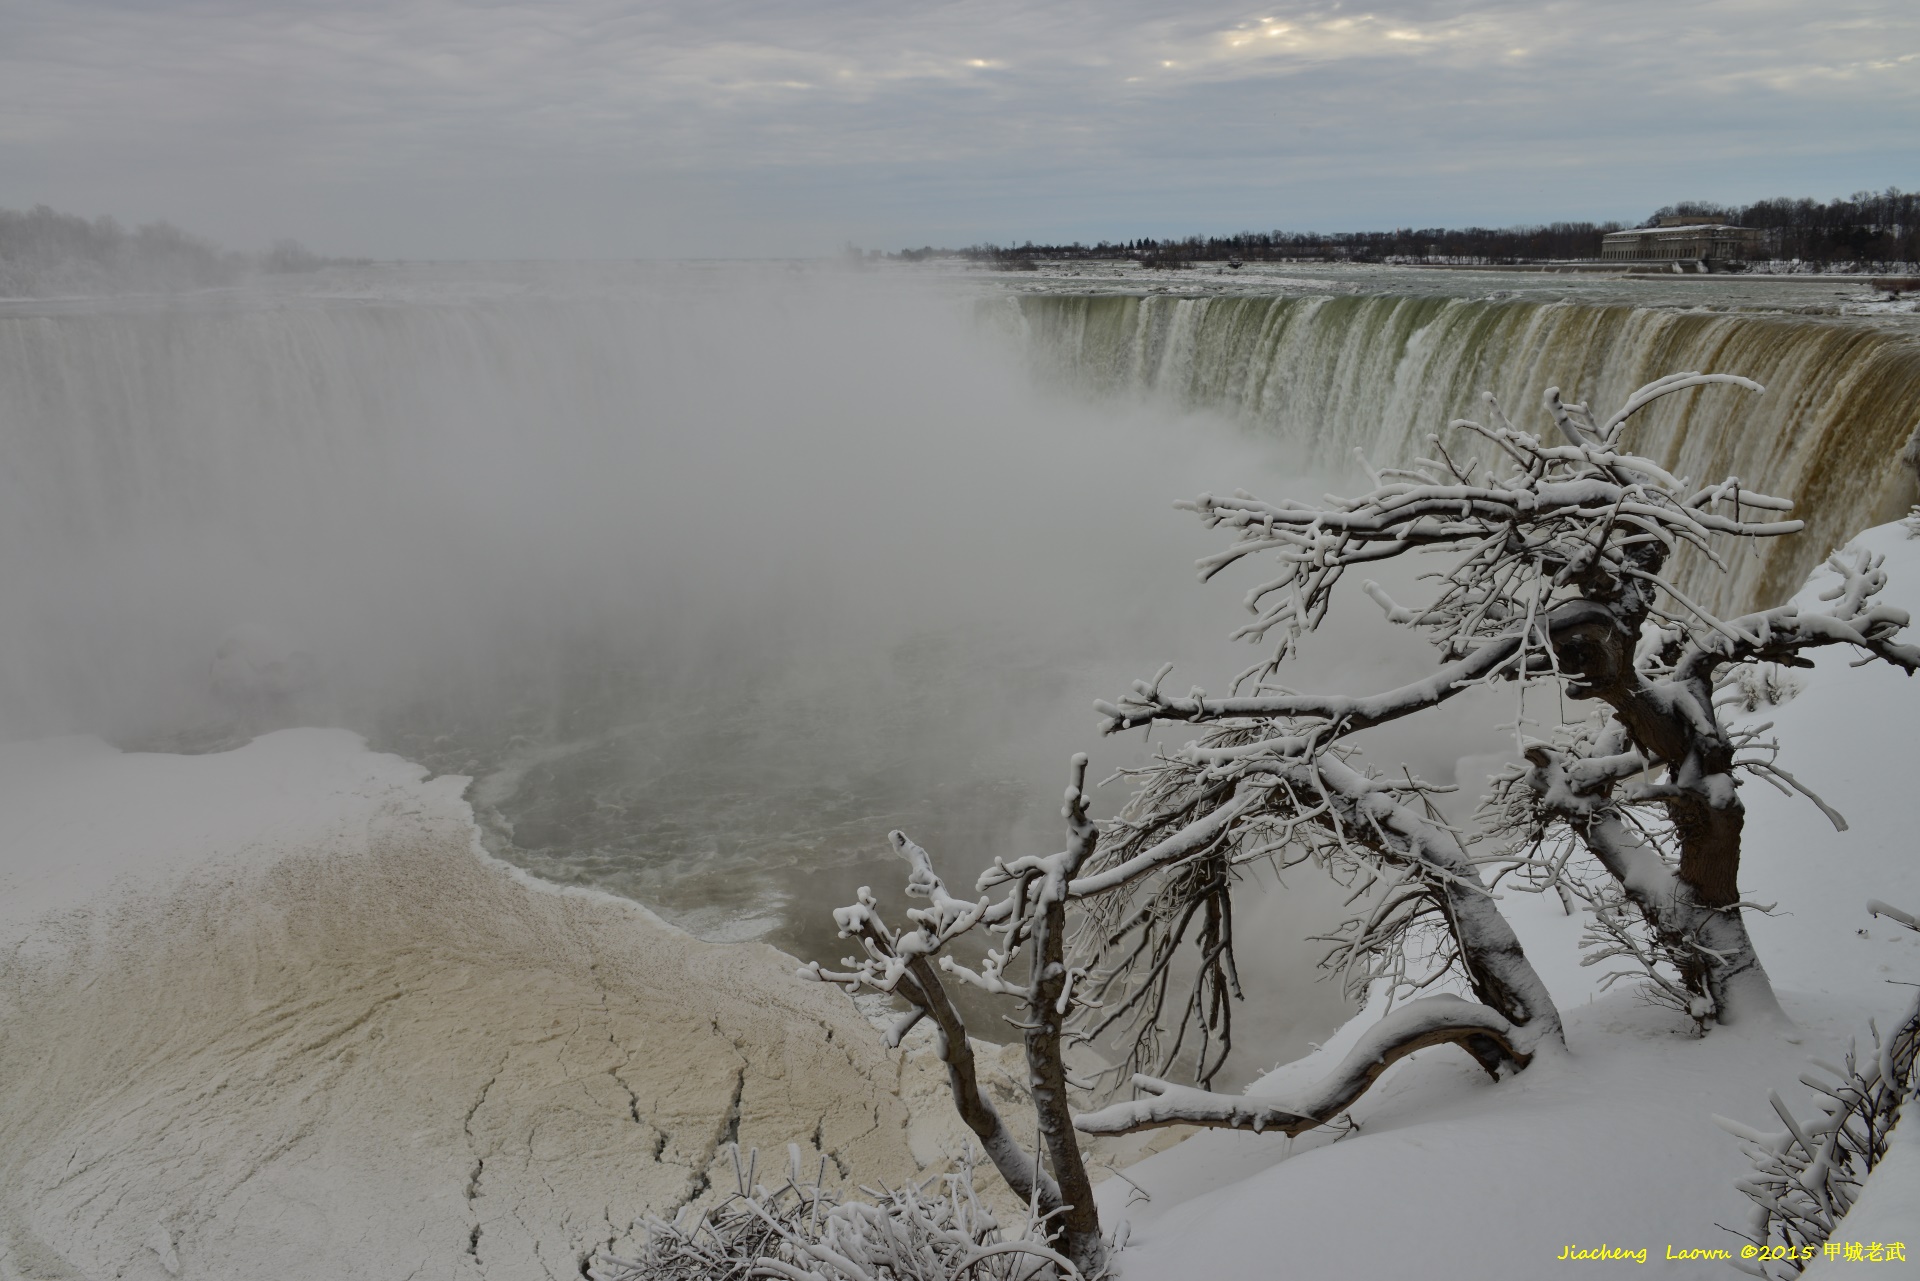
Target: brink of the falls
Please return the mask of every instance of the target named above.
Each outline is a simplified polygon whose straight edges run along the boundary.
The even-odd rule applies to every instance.
[[[1920,424],[1920,345],[1910,333],[1820,319],[1611,304],[1385,296],[1177,297],[1035,294],[1018,299],[1014,321],[1043,376],[1114,396],[1158,395],[1173,403],[1225,411],[1252,431],[1292,443],[1308,463],[1336,471],[1358,450],[1378,466],[1402,465],[1419,456],[1448,419],[1485,417],[1482,393],[1493,392],[1516,424],[1531,425],[1548,387],[1609,413],[1645,383],[1681,370],[1739,374],[1767,387],[1757,399],[1699,390],[1659,402],[1630,425],[1627,447],[1702,487],[1733,477],[1792,499],[1808,530],[1802,537],[1765,541],[1731,564],[1729,574],[1694,565],[1685,582],[1705,604],[1742,609],[1785,598],[1824,556],[1861,529],[1900,517],[1920,496],[1911,461],[1900,458]]]

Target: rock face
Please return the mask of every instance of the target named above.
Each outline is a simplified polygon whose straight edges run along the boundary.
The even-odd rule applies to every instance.
[[[417,768],[355,748],[366,775],[329,800],[327,831],[262,837],[0,934],[0,1278],[573,1278],[593,1249],[625,1246],[645,1212],[664,1215],[734,1180],[726,1144],[757,1146],[783,1168],[788,1142],[863,1182],[908,1178],[960,1138],[930,1065],[899,1065],[843,993],[793,979],[793,961],[765,946],[701,944],[620,899],[541,886],[478,853],[457,778],[423,782]],[[912,1125],[909,1097],[936,1104]],[[229,756],[270,750],[277,734]]]

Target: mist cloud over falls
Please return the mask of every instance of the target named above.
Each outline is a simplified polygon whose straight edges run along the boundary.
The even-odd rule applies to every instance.
[[[1090,738],[1089,700],[1194,643],[1220,649],[1230,604],[1191,582],[1190,558],[1209,542],[1167,500],[1276,463],[1224,428],[1042,397],[964,301],[896,281],[833,274],[689,267],[616,269],[617,275],[374,273],[325,295],[264,291],[200,302],[18,306],[0,317],[0,432],[11,462],[0,482],[0,729],[13,736],[87,730],[134,742],[206,746],[222,732],[292,719],[350,724],[447,769],[491,775],[491,794],[527,807],[525,839],[587,857],[612,837],[716,852],[689,814],[650,828],[645,792],[664,777],[716,794],[756,831],[806,825],[767,798],[805,791],[840,824],[874,819],[875,793],[1020,777]],[[572,759],[580,792],[553,792],[554,770]],[[1051,775],[1021,785],[1050,815]]]
[[[11,737],[87,730],[160,750],[215,750],[282,723],[344,724],[436,770],[475,776],[471,797],[503,853],[544,876],[636,896],[710,937],[764,936],[802,955],[838,956],[823,913],[865,883],[891,894],[899,881],[884,832],[906,827],[963,883],[990,858],[1054,848],[1066,754],[1091,747],[1100,775],[1152,749],[1145,739],[1096,740],[1090,704],[1175,659],[1175,684],[1221,688],[1253,655],[1227,642],[1242,584],[1196,584],[1191,564],[1220,540],[1169,502],[1208,489],[1321,492],[1273,446],[1207,415],[1053,395],[1027,378],[1005,310],[898,276],[683,267],[336,273],[324,293],[264,290],[198,302],[17,305],[0,319],[0,599],[0,731]],[[1420,671],[1424,656],[1362,608],[1310,644],[1306,683],[1367,690]],[[1458,756],[1498,748],[1498,733],[1423,722],[1382,751],[1443,782]],[[1305,976],[1317,954],[1312,945],[1248,969]],[[1249,916],[1330,912],[1294,891]],[[1338,1000],[1325,988],[1285,1007],[1306,1017]],[[1251,956],[1284,932],[1248,929]]]

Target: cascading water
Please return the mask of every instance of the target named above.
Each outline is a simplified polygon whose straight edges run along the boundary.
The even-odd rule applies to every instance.
[[[1809,529],[1798,538],[1766,541],[1732,562],[1729,576],[1695,564],[1683,584],[1706,603],[1736,610],[1785,599],[1819,558],[1859,529],[1903,515],[1920,493],[1899,455],[1920,421],[1920,343],[1908,334],[1835,321],[1581,303],[1376,296],[1210,297],[1032,294],[1017,299],[1015,321],[1042,376],[1128,399],[1156,396],[1179,405],[1223,410],[1263,434],[1285,441],[1320,468],[1337,474],[1358,449],[1379,466],[1409,461],[1451,417],[1485,417],[1480,393],[1493,391],[1517,426],[1542,430],[1538,406],[1547,387],[1608,413],[1644,382],[1681,370],[1739,373],[1766,386],[1762,398],[1718,388],[1671,397],[1636,419],[1627,443],[1675,473],[1705,485],[1732,475],[1769,492],[1792,497]]]

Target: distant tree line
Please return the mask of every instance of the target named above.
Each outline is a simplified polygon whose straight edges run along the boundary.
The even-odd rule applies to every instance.
[[[1558,222],[1544,225],[1501,228],[1408,228],[1378,232],[1243,232],[1232,235],[1044,245],[1028,242],[1017,246],[977,245],[956,252],[958,256],[1008,269],[1022,269],[1039,260],[1137,260],[1148,266],[1181,267],[1201,262],[1242,261],[1327,261],[1459,264],[1495,264],[1600,258],[1603,236],[1626,228],[1622,223]],[[1654,226],[1663,217],[1687,216],[1770,231],[1769,257],[1818,265],[1914,263],[1920,260],[1920,195],[1891,188],[1822,203],[1809,199],[1775,198],[1740,207],[1689,201],[1663,207],[1639,226]],[[902,251],[898,258],[917,260],[947,252],[926,248]]]
[[[1724,206],[1691,201],[1664,207],[1653,217],[1687,216],[1768,230],[1774,257],[1823,265],[1911,263],[1920,262],[1920,192],[1905,192],[1891,186],[1882,192],[1857,192],[1852,196],[1823,203],[1805,198],[1773,198],[1742,206]]]
[[[975,246],[959,252],[965,257],[1016,264],[1018,259],[1139,259],[1161,267],[1237,258],[1243,261],[1299,260],[1372,262],[1405,261],[1492,263],[1557,258],[1598,258],[1603,234],[1621,229],[1621,224],[1557,223],[1542,226],[1499,229],[1404,229],[1382,232],[1243,232],[1226,236],[1212,236],[1063,245]]]
[[[169,291],[213,287],[232,283],[253,272],[311,271],[324,266],[366,262],[323,257],[290,240],[280,240],[264,254],[250,255],[227,251],[162,221],[128,230],[110,216],[90,219],[40,206],[22,212],[0,208],[0,297],[39,297],[72,294]]]

